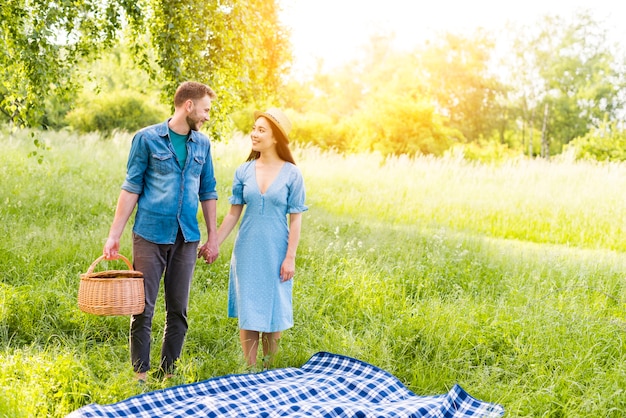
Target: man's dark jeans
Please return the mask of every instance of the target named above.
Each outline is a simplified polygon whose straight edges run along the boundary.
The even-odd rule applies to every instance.
[[[133,233],[133,259],[134,269],[143,273],[145,294],[145,309],[143,313],[131,317],[130,345],[131,360],[135,372],[144,372],[150,370],[150,354],[152,321],[161,280],[163,276],[166,317],[165,327],[162,345],[160,369],[166,373],[171,373],[174,368],[174,364],[181,354],[183,343],[188,329],[187,316],[187,308],[191,283],[197,257],[198,241],[185,243],[180,229],[175,244],[154,244]]]

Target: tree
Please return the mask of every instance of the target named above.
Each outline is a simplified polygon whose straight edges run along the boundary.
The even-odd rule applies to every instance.
[[[463,136],[458,130],[450,127],[451,123],[448,116],[442,115],[437,106],[437,102],[429,86],[428,70],[420,59],[420,54],[393,51],[390,46],[394,35],[380,35],[371,36],[359,77],[361,86],[362,94],[358,109],[353,118],[355,137],[352,145],[354,149],[366,149],[375,150],[384,155],[433,155],[440,156]]]
[[[156,56],[158,76],[165,84],[163,92],[166,97],[171,97],[178,84],[185,79],[193,78],[204,81],[215,89],[221,98],[216,103],[214,115],[222,123],[227,115],[243,103],[271,101],[275,96],[289,67],[290,57],[289,33],[279,22],[276,1],[256,0],[213,0],[201,2],[170,0],[152,0],[151,7],[153,12],[146,25],[152,28],[151,45]]]
[[[546,16],[536,31],[523,28],[515,45],[515,59],[510,62],[516,91],[520,93],[517,98],[523,125],[533,128],[546,127],[543,148],[550,148],[550,153],[560,152],[563,146],[575,138],[583,136],[591,129],[598,126],[603,120],[616,121],[624,104],[623,90],[625,86],[623,64],[614,56],[606,39],[606,30],[585,11],[574,16],[572,21],[556,16]]]
[[[193,79],[207,83],[214,87],[220,97],[214,112],[219,125],[225,123],[226,115],[242,101],[265,100],[277,90],[288,68],[290,53],[287,31],[280,25],[276,1],[256,0],[209,0],[202,2],[187,0],[146,0],[140,3],[133,0],[4,0],[0,14],[3,47],[0,51],[0,66],[2,73],[0,88],[0,110],[19,126],[34,126],[40,123],[42,114],[41,99],[54,95],[70,100],[79,88],[73,81],[73,70],[79,61],[92,59],[108,48],[124,33],[126,42],[131,43],[137,63],[151,74],[153,82],[163,86],[162,93],[169,103],[177,85],[184,80]]]
[[[441,155],[462,138],[462,133],[451,127],[448,118],[440,114],[431,93],[425,71],[418,54],[394,51],[391,46],[393,34],[378,34],[372,35],[362,60],[351,62],[326,74],[320,65],[310,81],[296,84],[291,90],[298,92],[291,95],[299,100],[291,101],[294,109],[308,116],[300,117],[296,134],[301,141],[342,151],[376,151],[384,155]]]
[[[595,128],[589,131],[585,136],[576,138],[566,145],[566,149],[571,150],[578,159],[587,159],[601,161],[622,162],[626,161],[626,130],[620,129],[615,122],[611,123],[602,123],[599,128]]]
[[[122,24],[122,13],[130,20],[140,19],[141,14],[132,0],[67,0],[63,1],[43,0],[4,0],[0,12],[0,26],[3,48],[0,48],[0,111],[10,120],[19,126],[28,126],[40,123],[43,115],[42,99],[54,97],[69,101],[77,87],[72,76],[76,63],[83,59],[93,58],[103,49],[110,46]]]
[[[488,33],[482,30],[478,30],[470,36],[447,33],[433,40],[431,44],[418,53],[418,60],[422,68],[422,83],[428,88],[427,94],[434,98],[438,111],[449,119],[451,128],[459,130],[468,141],[477,141],[482,138],[489,139],[498,128],[503,114],[501,99],[504,95],[504,87],[492,72],[491,65],[494,41]]]
[[[362,109],[355,115],[354,120],[362,123],[355,123],[355,130],[356,136],[352,144],[354,150],[370,150],[377,151],[384,155],[406,155],[412,157],[420,155],[430,155],[441,156],[455,143],[460,133],[445,126],[446,119],[438,114],[429,99],[411,93],[403,94],[376,95],[368,98]]]

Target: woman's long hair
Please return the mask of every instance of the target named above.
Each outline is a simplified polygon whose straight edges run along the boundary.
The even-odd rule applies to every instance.
[[[269,118],[265,118],[269,122],[272,129],[273,135],[277,141],[276,148],[278,156],[283,160],[291,163],[295,165],[296,164],[291,152],[288,146],[288,142],[282,132]],[[251,152],[246,160],[246,162],[258,159],[262,153],[253,150]]]

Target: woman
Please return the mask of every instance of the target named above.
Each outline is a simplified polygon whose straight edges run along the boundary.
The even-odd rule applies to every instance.
[[[251,134],[252,150],[247,160],[235,172],[232,189],[233,193],[229,200],[231,207],[218,230],[218,246],[224,241],[237,224],[245,206],[247,205],[233,249],[230,268],[228,307],[228,317],[238,318],[242,348],[248,366],[256,365],[259,339],[262,339],[264,367],[268,367],[271,359],[277,351],[281,332],[293,326],[292,285],[295,272],[295,257],[300,237],[302,213],[308,209],[305,205],[305,190],[301,172],[296,166],[288,146],[291,123],[284,113],[274,108],[263,112],[254,112],[255,121]]]

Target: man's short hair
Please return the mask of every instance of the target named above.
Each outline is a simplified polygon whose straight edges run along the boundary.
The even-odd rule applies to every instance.
[[[212,89],[206,85],[198,82],[188,81],[182,83],[177,89],[174,98],[174,103],[175,107],[178,107],[185,103],[188,99],[193,101],[201,99],[208,95],[211,100],[217,99],[216,93]]]

